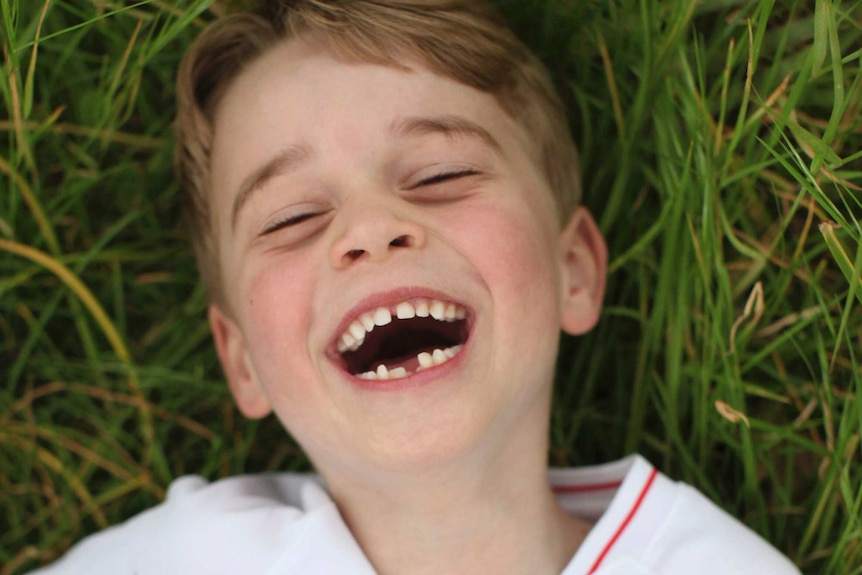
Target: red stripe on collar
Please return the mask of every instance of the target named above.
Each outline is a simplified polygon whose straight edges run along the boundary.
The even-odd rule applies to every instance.
[[[650,489],[659,472],[654,468],[651,474],[634,504],[626,517],[605,547],[589,571],[588,575],[594,574],[599,568],[613,546],[618,540],[637,512]]]

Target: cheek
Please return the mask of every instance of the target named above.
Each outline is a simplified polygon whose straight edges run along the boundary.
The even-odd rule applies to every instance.
[[[498,309],[494,313],[520,315],[528,314],[545,326],[550,321],[555,326],[559,321],[559,272],[556,262],[556,243],[554,223],[548,215],[536,208],[522,203],[511,205],[488,204],[477,210],[470,210],[470,217],[461,222],[452,222],[452,227],[461,230],[460,248],[484,279]]]
[[[530,394],[546,385],[551,379],[560,336],[561,319],[559,270],[556,265],[556,245],[553,222],[529,212],[529,206],[517,205],[508,209],[491,207],[481,216],[476,217],[470,244],[472,262],[485,282],[492,300],[490,320],[486,325],[495,342],[490,363],[498,373],[505,373],[513,382],[519,382],[521,393]],[[512,403],[529,403],[533,399],[523,396]]]
[[[524,345],[525,338],[545,346],[546,337],[553,341],[558,338],[560,316],[558,287],[560,283],[552,255],[555,244],[546,241],[545,230],[537,228],[533,222],[524,222],[518,218],[510,218],[506,223],[499,245],[500,255],[492,272],[498,283],[502,308],[499,312],[520,325],[519,333],[513,334],[519,345]]]
[[[247,336],[249,340],[249,351],[261,383],[277,416],[292,435],[303,445],[314,439],[309,431],[315,429],[315,416],[328,408],[328,400],[323,389],[316,385],[317,378],[309,349],[309,326],[312,320],[311,304],[315,283],[311,270],[277,258],[266,258],[254,271],[250,270],[240,290]]]
[[[307,278],[307,271],[272,258],[262,262],[253,269],[248,269],[240,275],[241,283],[239,292],[241,313],[247,318],[246,329],[255,363],[262,369],[274,368],[279,371],[284,370],[284,363],[293,357],[307,354],[307,345],[300,336],[306,333],[309,320],[310,298],[313,282]],[[258,373],[262,378],[266,378],[265,373]]]

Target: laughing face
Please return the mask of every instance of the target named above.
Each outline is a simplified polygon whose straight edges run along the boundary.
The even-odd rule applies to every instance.
[[[531,156],[530,136],[490,96],[412,65],[412,71],[342,61],[296,40],[278,46],[253,63],[231,86],[218,108],[212,154],[212,206],[226,301],[223,309],[213,305],[210,314],[218,349],[235,399],[246,416],[259,417],[274,411],[322,473],[369,473],[439,464],[496,450],[515,434],[544,436],[560,327],[576,334],[590,329],[598,316],[604,281],[604,244],[589,214],[580,209],[562,231],[547,185]]]

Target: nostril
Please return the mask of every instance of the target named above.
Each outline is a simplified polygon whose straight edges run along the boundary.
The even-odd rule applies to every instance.
[[[360,249],[353,249],[355,250],[350,250],[347,254],[348,258],[349,258],[354,261],[359,259],[365,252],[364,250]]]
[[[390,243],[390,247],[409,247],[411,244],[411,238],[407,235],[403,235],[393,239]]]

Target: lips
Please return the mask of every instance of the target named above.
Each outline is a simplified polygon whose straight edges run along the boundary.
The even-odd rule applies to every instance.
[[[470,335],[473,314],[467,307],[440,293],[424,293],[417,295],[402,292],[385,298],[375,298],[379,303],[372,301],[350,314],[335,338],[333,358],[349,374],[367,382],[398,380],[441,366],[458,357]]]

